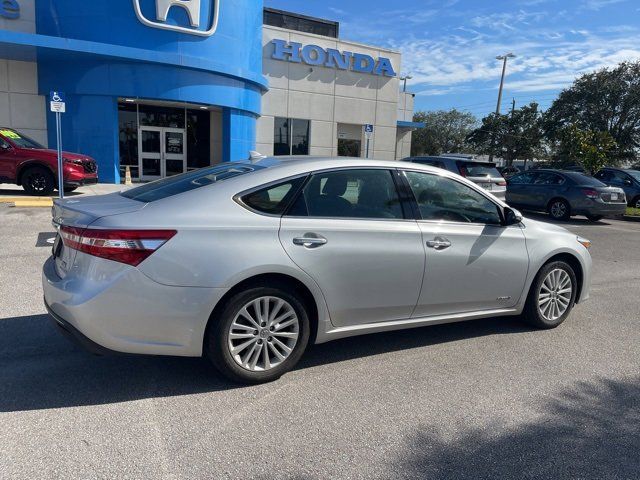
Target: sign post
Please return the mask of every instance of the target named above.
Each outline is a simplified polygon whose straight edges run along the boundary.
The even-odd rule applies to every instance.
[[[374,132],[374,125],[370,124],[366,124],[364,127],[366,140],[366,157],[364,158],[369,158],[369,152],[370,140]]]
[[[50,110],[56,114],[56,127],[57,149],[58,173],[58,184],[59,198],[64,199],[64,178],[62,150],[61,119],[61,114],[66,112],[65,93],[53,91],[50,94]]]

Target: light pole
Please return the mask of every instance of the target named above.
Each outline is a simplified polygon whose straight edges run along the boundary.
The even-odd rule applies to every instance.
[[[506,53],[508,54],[497,56],[496,59],[503,61],[503,65],[501,79],[497,104],[496,110],[496,114],[500,114],[501,103],[504,84],[505,77],[506,73],[506,68],[508,59],[517,57],[512,53]]]
[[[498,60],[503,60],[503,65],[500,86],[496,109],[496,115],[499,115],[501,106],[502,96],[506,72],[506,68],[508,59],[517,57],[511,52],[504,55],[500,55],[495,58]],[[495,133],[492,137],[492,146],[489,157],[489,162],[493,161],[493,148],[495,145]]]
[[[413,78],[412,76],[408,75],[402,77],[401,76],[399,80],[403,81],[403,93],[406,93],[407,80],[409,80]]]

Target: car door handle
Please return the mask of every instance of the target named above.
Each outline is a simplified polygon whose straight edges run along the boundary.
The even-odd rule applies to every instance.
[[[294,245],[303,246],[307,248],[316,248],[324,245],[328,242],[326,238],[320,236],[314,237],[310,237],[307,236],[303,237],[294,238],[293,241]]]
[[[426,242],[427,247],[432,248],[436,250],[443,250],[452,246],[451,242],[447,239],[443,237],[437,237],[432,240]]]

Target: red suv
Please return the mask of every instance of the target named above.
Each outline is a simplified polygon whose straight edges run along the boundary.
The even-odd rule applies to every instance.
[[[57,187],[57,152],[46,148],[29,138],[12,129],[0,127],[0,183],[12,183],[23,186],[24,190],[31,195],[50,195]],[[94,184],[98,182],[97,167],[95,160],[85,155],[63,152],[64,170],[64,192],[70,192],[83,185]]]

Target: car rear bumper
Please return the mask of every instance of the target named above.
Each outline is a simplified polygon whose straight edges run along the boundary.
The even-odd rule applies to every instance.
[[[228,289],[215,288],[173,287],[162,285],[150,279],[137,269],[107,260],[90,257],[90,265],[78,267],[77,259],[66,278],[61,278],[56,271],[54,259],[50,257],[44,264],[42,278],[45,306],[62,330],[90,350],[98,353],[113,352],[137,354],[187,356],[201,356],[205,329],[213,308]],[[77,252],[76,259],[87,254]]]
[[[623,215],[626,211],[627,205],[626,203],[615,203],[593,202],[587,205],[578,206],[572,209],[572,213],[580,215],[611,216]]]

